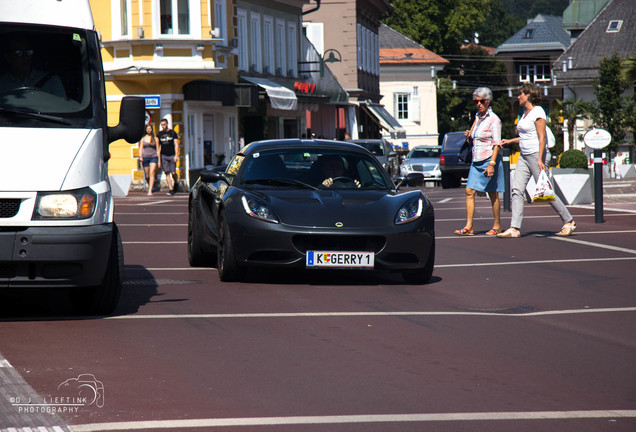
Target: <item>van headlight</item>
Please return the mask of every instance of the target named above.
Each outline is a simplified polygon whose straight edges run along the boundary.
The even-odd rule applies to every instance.
[[[90,188],[84,188],[72,191],[44,193],[38,193],[37,196],[33,216],[33,220],[52,219],[84,219],[92,217],[96,208],[97,196],[95,192]]]

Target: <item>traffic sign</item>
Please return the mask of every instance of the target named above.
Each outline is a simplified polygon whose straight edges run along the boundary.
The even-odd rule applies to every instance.
[[[151,96],[144,96],[145,104],[145,108],[148,109],[159,109],[161,106],[161,99],[160,95],[153,95]]]

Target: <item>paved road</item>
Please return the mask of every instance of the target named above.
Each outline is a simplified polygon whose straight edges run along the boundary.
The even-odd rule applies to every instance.
[[[134,195],[116,200],[116,217],[123,237],[126,259],[125,293],[115,315],[106,319],[77,319],[69,315],[69,305],[56,293],[0,293],[0,426],[2,430],[42,427],[48,431],[146,430],[247,431],[632,431],[636,430],[636,297],[632,270],[636,262],[636,202],[626,194],[605,206],[605,223],[595,224],[593,206],[571,207],[579,228],[574,237],[563,239],[553,236],[562,224],[547,204],[527,205],[522,239],[501,240],[479,235],[467,238],[450,234],[464,222],[463,191],[427,188],[436,209],[437,257],[433,282],[423,286],[405,284],[398,275],[387,273],[252,273],[244,283],[221,284],[214,269],[189,269],[186,256],[187,196]],[[477,198],[476,232],[484,233],[491,225],[487,198]]]

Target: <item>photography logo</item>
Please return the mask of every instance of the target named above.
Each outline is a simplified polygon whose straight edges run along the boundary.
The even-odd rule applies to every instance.
[[[82,408],[93,406],[100,408],[104,407],[104,387],[102,382],[96,379],[93,374],[81,374],[76,378],[70,378],[58,385],[56,394],[43,397],[41,401],[35,401],[30,398],[26,398],[15,397],[11,398],[12,405],[17,408],[20,413],[77,413]]]

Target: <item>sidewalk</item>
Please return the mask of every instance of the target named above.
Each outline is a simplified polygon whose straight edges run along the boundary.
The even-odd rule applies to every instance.
[[[609,179],[603,179],[603,204],[624,203],[636,203],[636,178],[616,179],[613,178]]]

